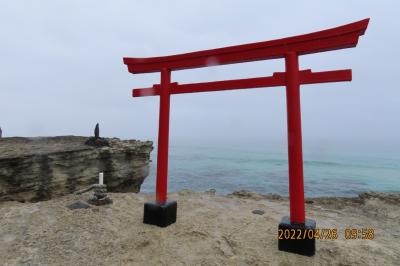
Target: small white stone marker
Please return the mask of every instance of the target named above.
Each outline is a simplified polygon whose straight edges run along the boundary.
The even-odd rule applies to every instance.
[[[99,184],[102,185],[103,185],[103,172],[100,172],[99,175]]]

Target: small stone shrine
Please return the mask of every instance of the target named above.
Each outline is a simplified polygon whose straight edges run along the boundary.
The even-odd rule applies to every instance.
[[[91,186],[94,192],[92,196],[89,198],[88,203],[96,206],[110,204],[112,203],[112,201],[107,195],[107,186],[104,184],[95,184]]]

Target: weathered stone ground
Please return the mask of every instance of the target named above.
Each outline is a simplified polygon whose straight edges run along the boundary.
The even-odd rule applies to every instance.
[[[0,202],[0,265],[208,265],[400,265],[400,194],[367,193],[353,199],[337,198],[329,198],[309,199],[306,208],[308,217],[316,219],[318,228],[338,228],[338,240],[317,240],[317,249],[315,257],[308,257],[277,251],[277,227],[281,217],[288,214],[288,200],[275,195],[265,196],[247,192],[240,192],[230,196],[219,196],[212,193],[196,193],[186,190],[169,196],[178,201],[178,219],[176,223],[166,228],[160,228],[142,223],[143,203],[150,199],[150,195],[109,193],[114,202],[112,205],[82,209],[70,210],[66,206],[78,201],[84,202],[91,194],[71,195],[51,200],[36,203]],[[344,236],[344,228],[374,228],[375,236],[373,240],[346,240]],[[264,210],[264,214],[254,214],[252,210]]]

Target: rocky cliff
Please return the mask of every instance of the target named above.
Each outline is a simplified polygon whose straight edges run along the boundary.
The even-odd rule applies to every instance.
[[[150,153],[153,148],[151,141],[121,140],[116,138],[106,139],[110,146],[98,147],[84,145],[88,137],[66,136],[59,137],[25,138],[0,138],[0,201],[11,200],[36,202],[71,193],[98,182],[98,172],[104,172],[104,181],[109,191],[118,192],[139,192],[142,183],[149,172]]]

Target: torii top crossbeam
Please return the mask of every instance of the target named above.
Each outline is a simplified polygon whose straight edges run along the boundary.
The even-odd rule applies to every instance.
[[[129,72],[136,74],[141,73],[160,72],[164,67],[172,71],[177,70],[205,67],[212,65],[219,65],[280,58],[284,58],[287,52],[295,52],[300,55],[322,52],[353,47],[357,45],[359,36],[364,34],[370,19],[365,19],[360,21],[334,28],[308,34],[274,40],[234,46],[175,55],[159,57],[141,58],[124,58],[124,62],[128,67]]]
[[[308,70],[299,70],[298,57],[302,55],[347,48],[355,47],[360,36],[364,34],[368,25],[369,19],[365,19],[360,21],[334,28],[308,34],[268,41],[194,52],[169,56],[145,58],[123,58],[124,63],[128,66],[128,70],[133,74],[159,72],[161,73],[161,82],[150,88],[134,89],[132,93],[134,97],[160,95],[160,105],[157,172],[156,199],[159,204],[164,204],[167,199],[168,147],[170,95],[174,94],[237,89],[243,89],[263,87],[286,86],[287,104],[289,177],[290,215],[291,222],[298,223],[305,223],[303,169],[300,100],[300,84],[307,84],[328,82],[351,81],[351,69],[342,70],[318,72]],[[264,77],[186,84],[171,83],[171,71],[245,62],[273,59],[285,58],[285,72],[275,73],[271,76]]]

